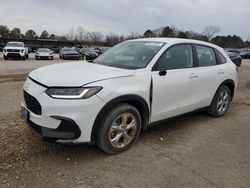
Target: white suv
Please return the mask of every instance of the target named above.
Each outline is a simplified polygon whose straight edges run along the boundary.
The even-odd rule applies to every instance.
[[[117,45],[96,59],[94,63],[80,62],[74,62],[47,66],[36,70],[30,73],[24,85],[24,101],[21,108],[21,116],[27,122],[29,126],[46,139],[62,143],[74,143],[95,142],[105,153],[114,154],[125,151],[133,145],[139,136],[141,129],[146,129],[150,126],[165,119],[201,109],[207,108],[211,115],[217,117],[224,115],[228,109],[237,85],[237,72],[236,67],[231,61],[222,48],[209,43],[194,40],[163,38],[147,38],[127,41]]]
[[[23,42],[8,42],[4,48],[3,51],[3,55],[5,60],[8,60],[8,58],[13,58],[11,57],[18,58],[25,60],[28,59],[28,48],[26,47],[25,46]]]

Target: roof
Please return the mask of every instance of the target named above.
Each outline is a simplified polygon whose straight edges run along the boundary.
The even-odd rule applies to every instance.
[[[157,38],[143,38],[132,40],[135,41],[144,41],[153,42],[157,42],[172,43],[170,44],[175,43],[194,43],[198,44],[205,45],[213,47],[220,48],[220,47],[211,43],[198,40],[190,39],[174,38],[163,38],[159,37]]]

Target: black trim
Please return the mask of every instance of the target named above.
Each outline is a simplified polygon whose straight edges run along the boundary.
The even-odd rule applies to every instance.
[[[153,95],[153,79],[151,76],[150,90],[150,94],[149,98],[150,106],[149,113],[151,118],[152,113],[152,109]]]
[[[224,81],[220,84],[220,85],[216,91],[214,95],[215,97],[215,95],[221,86],[230,84],[234,87],[233,88],[229,88],[231,92],[231,96],[232,94],[231,99],[232,100],[233,99],[235,90],[235,84],[233,80],[229,79],[228,79]]]
[[[151,127],[158,124],[165,123],[169,121],[171,121],[182,117],[186,117],[186,116],[194,114],[198,112],[204,111],[209,109],[209,106],[205,107],[203,107],[189,112],[175,116],[168,118],[153,122],[148,125],[150,127]]]
[[[140,113],[142,120],[142,129],[146,129],[148,125],[149,121],[149,116],[150,110],[148,105],[146,101],[142,97],[135,95],[123,95],[111,100],[101,109],[96,117],[92,130],[91,137],[91,141],[94,142],[96,137],[96,135],[95,135],[97,131],[96,131],[100,125],[100,121],[101,123],[103,116],[104,118],[109,109],[118,104],[122,103],[126,103],[131,105],[137,108],[137,109]]]
[[[47,128],[36,124],[30,120],[28,122],[29,127],[30,127],[37,133],[45,139],[51,141],[61,140],[76,139],[80,137],[81,135],[81,131],[77,124],[71,119],[63,117],[57,116],[50,116],[53,118],[61,121],[60,125],[55,129]]]
[[[199,67],[199,65],[198,56],[195,44],[192,44],[193,58],[193,67],[195,68]]]
[[[28,77],[29,79],[35,83],[45,88],[49,88],[49,87],[35,80],[29,76]]]

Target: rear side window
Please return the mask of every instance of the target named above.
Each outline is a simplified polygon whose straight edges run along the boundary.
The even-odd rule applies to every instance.
[[[207,66],[211,66],[216,65],[216,57],[213,49],[209,47],[197,45],[196,46],[197,53],[199,65],[201,67]]]
[[[181,44],[183,45],[178,45],[171,47],[165,51],[159,59],[156,65],[157,65],[157,70],[169,70],[178,69],[189,68],[193,67],[193,59],[192,46],[187,44]]]
[[[217,64],[223,64],[227,62],[227,61],[223,54],[216,49],[215,48],[215,52],[217,57]]]

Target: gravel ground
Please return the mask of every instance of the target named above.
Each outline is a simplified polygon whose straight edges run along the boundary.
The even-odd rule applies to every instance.
[[[43,61],[35,62],[31,59],[25,62],[19,61],[7,61],[0,60],[0,135],[0,187],[250,187],[250,125],[250,61],[244,61],[243,65],[239,70],[239,88],[228,112],[223,118],[212,118],[203,112],[169,121],[163,124],[157,125],[142,133],[137,144],[127,152],[114,156],[108,156],[104,154],[95,146],[84,145],[74,146],[57,145],[44,142],[25,125],[19,117],[20,102],[22,98],[22,87],[25,74],[37,67],[52,63],[59,63],[58,59],[53,62]],[[21,70],[17,63],[23,63]]]

